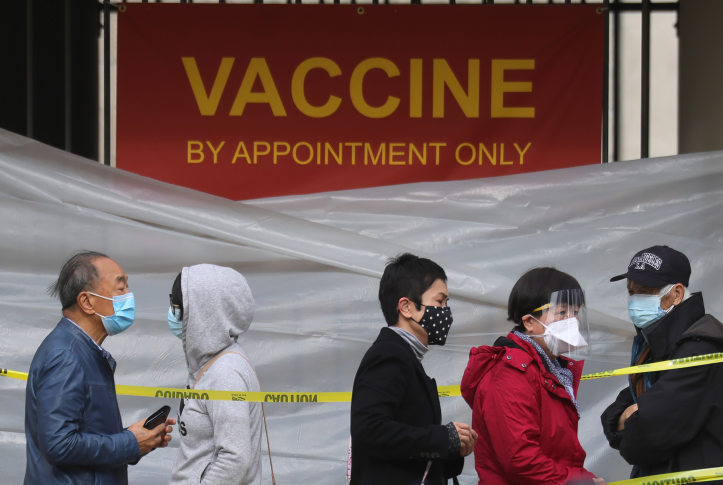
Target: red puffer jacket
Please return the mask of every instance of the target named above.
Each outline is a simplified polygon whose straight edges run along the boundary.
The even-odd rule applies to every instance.
[[[569,482],[590,483],[595,476],[583,468],[585,453],[577,438],[578,418],[575,406],[564,387],[545,366],[541,358],[531,345],[511,333],[507,337],[498,339],[494,347],[484,346],[470,349],[470,358],[461,383],[462,395],[473,410],[473,428],[480,434],[475,447],[475,465],[479,478],[479,485],[506,485],[561,484]],[[573,391],[577,394],[583,363],[561,357],[561,363],[573,372]]]

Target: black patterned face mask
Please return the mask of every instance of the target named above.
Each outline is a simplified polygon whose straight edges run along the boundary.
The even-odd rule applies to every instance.
[[[453,319],[450,307],[440,307],[423,305],[425,308],[425,313],[418,323],[423,328],[428,332],[428,345],[435,345],[444,346],[452,323]]]

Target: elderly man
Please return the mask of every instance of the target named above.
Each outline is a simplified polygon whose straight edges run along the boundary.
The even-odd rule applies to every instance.
[[[622,390],[614,403],[607,408],[601,417],[604,432],[610,444],[629,463],[634,465],[631,478],[723,466],[723,365],[715,364],[682,369],[631,375],[628,387]],[[685,255],[667,246],[655,246],[638,252],[630,262],[627,273],[614,277],[611,282],[627,278],[629,315],[638,332],[633,342],[631,365],[637,365],[723,351],[723,324],[705,312],[702,294],[688,292],[691,265]]]
[[[103,254],[90,251],[81,251],[70,258],[63,267],[57,280],[48,291],[61,300],[63,317],[39,347],[31,363],[26,392],[25,428],[27,443],[27,459],[25,485],[78,484],[113,485],[128,484],[127,466],[155,448],[168,446],[173,418],[151,430],[144,429],[142,421],[123,429],[115,392],[114,373],[116,364],[112,356],[100,346],[108,335],[115,335],[129,328],[135,317],[133,294],[129,293],[127,276],[118,264]]]

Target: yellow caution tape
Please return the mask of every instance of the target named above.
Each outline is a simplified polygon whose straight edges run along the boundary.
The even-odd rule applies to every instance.
[[[258,402],[282,402],[286,403],[303,402],[317,403],[332,402],[350,402],[352,392],[245,392],[186,389],[139,386],[117,385],[116,390],[118,395],[141,396],[163,398],[175,398],[210,400]],[[646,372],[663,371],[718,363],[723,362],[723,353],[716,353],[636,366],[590,374],[581,376],[581,380],[587,380]],[[460,385],[438,386],[439,397],[455,397],[461,395]],[[0,376],[27,381],[27,373],[4,369],[0,369]]]
[[[705,469],[688,471],[684,471],[666,474],[637,478],[614,482],[609,482],[608,485],[679,485],[697,482],[702,482],[723,479],[723,467]]]
[[[26,373],[15,371],[4,369],[0,369],[0,376],[7,377],[15,379],[27,381],[28,378],[28,374]]]
[[[352,392],[318,392],[314,393],[292,392],[243,392],[172,388],[140,386],[116,385],[116,393],[120,395],[139,396],[177,399],[181,398],[188,399],[257,402],[312,403],[351,402]],[[439,386],[438,391],[440,397],[460,396],[460,386]],[[27,381],[29,374],[5,369],[0,369],[1,376]]]
[[[174,398],[258,402],[351,402],[351,392],[287,393],[242,392],[217,391],[118,385],[115,390],[119,395],[142,396],[162,398]],[[607,485],[682,485],[697,482],[723,480],[723,467],[678,472],[612,482]],[[638,366],[583,376],[582,379],[591,379],[642,372],[666,370],[718,363],[723,361],[723,352]],[[460,396],[460,387],[456,385],[438,387],[438,393],[440,397]],[[29,374],[5,369],[0,369],[0,376],[26,381]]]
[[[648,372],[664,371],[718,363],[723,362],[723,353],[714,353],[703,355],[683,358],[660,362],[628,367],[615,370],[605,371],[581,376],[581,380],[587,380],[615,376],[625,375]]]

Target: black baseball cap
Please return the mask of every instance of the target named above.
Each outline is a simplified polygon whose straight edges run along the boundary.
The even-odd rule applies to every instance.
[[[611,283],[626,278],[644,286],[655,288],[679,283],[688,288],[691,271],[689,259],[682,253],[667,246],[654,246],[636,253],[630,263],[626,273],[610,278]]]

